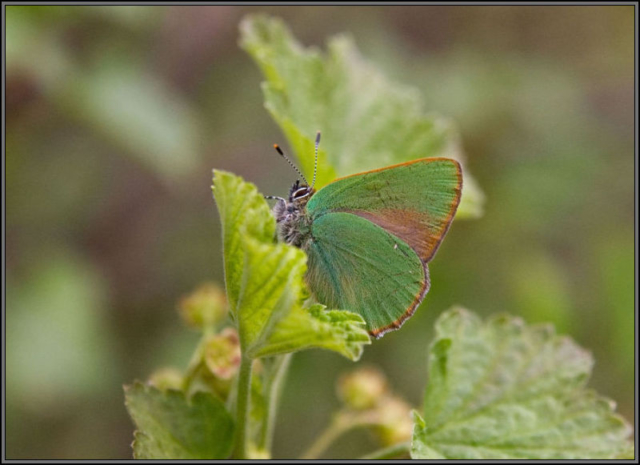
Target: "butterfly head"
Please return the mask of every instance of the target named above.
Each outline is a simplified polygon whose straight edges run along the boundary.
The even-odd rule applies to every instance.
[[[277,223],[277,230],[279,239],[284,242],[298,247],[302,247],[309,237],[310,227],[310,220],[306,213],[306,205],[315,192],[314,186],[316,178],[318,151],[318,147],[320,140],[320,132],[316,134],[315,149],[315,161],[313,181],[310,185],[300,170],[286,156],[277,144],[273,146],[279,154],[289,163],[298,174],[303,182],[299,179],[295,181],[290,190],[288,199],[274,196],[266,196],[266,198],[278,200],[273,208],[273,213]]]
[[[292,186],[290,190],[289,197],[289,202],[299,209],[303,208],[311,197],[315,192],[314,188],[306,184],[301,184],[299,180],[297,180]]]

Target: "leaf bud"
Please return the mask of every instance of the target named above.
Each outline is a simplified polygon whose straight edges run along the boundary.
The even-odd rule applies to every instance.
[[[190,294],[182,298],[179,304],[179,312],[183,320],[191,327],[202,330],[206,328],[212,328],[224,320],[227,315],[227,301],[224,291],[216,283],[205,283]]]
[[[337,389],[339,396],[346,405],[351,408],[357,410],[364,410],[374,408],[385,394],[388,390],[386,378],[381,371],[373,367],[364,367],[344,375],[339,379]]]
[[[220,379],[227,380],[231,379],[237,374],[241,360],[241,354],[240,343],[237,331],[233,328],[227,327],[219,334],[212,336],[208,339],[204,348],[204,359],[207,367],[213,375]]]

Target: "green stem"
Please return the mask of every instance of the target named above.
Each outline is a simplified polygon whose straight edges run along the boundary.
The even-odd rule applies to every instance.
[[[249,408],[251,388],[251,379],[253,359],[243,355],[241,361],[238,378],[236,405],[236,426],[237,430],[236,439],[236,444],[234,456],[238,459],[243,459],[247,458],[247,434],[249,414]]]
[[[410,442],[404,442],[387,447],[373,452],[364,456],[360,457],[361,460],[376,460],[397,458],[403,456],[408,456],[410,449]]]
[[[192,355],[189,363],[185,372],[183,380],[183,390],[188,393],[192,383],[197,376],[202,360],[202,352],[205,340],[204,336],[198,343],[197,347]]]
[[[334,419],[327,428],[316,440],[300,458],[304,460],[316,459],[340,436],[351,429],[360,425],[360,423],[353,421],[348,417],[339,413],[334,418]]]
[[[267,404],[267,415],[264,421],[259,441],[259,448],[270,453],[272,444],[275,420],[284,379],[288,370],[292,354],[286,354],[282,356],[275,357],[269,379],[268,384],[265,388],[265,397]]]
[[[203,334],[190,360],[185,372],[183,379],[183,391],[188,393],[192,383],[198,376],[202,367],[203,357],[203,352],[208,339],[215,334],[215,327],[207,326],[203,329]]]

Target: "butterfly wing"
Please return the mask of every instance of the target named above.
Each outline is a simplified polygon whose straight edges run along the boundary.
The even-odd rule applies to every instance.
[[[324,187],[312,197],[307,205],[307,213],[312,217],[312,239],[305,248],[309,257],[307,280],[319,301],[329,306],[359,312],[367,322],[369,332],[376,338],[401,325],[415,310],[430,287],[427,263],[434,255],[449,227],[460,200],[462,181],[461,167],[455,160],[431,157],[339,179]]]
[[[375,224],[361,217],[348,213],[339,212],[324,214],[312,223],[312,239],[305,247],[309,259],[306,278],[318,301],[332,308],[344,309],[360,313],[367,323],[367,328],[371,335],[378,337],[388,331],[399,327],[414,311],[428,290],[429,282],[427,270],[418,256],[407,244]]]
[[[371,221],[395,236],[405,241],[426,264],[433,257],[449,227],[459,204],[462,186],[462,174],[460,166],[457,161],[445,158],[427,158],[341,178],[324,187],[313,196],[307,205],[307,211],[314,220],[329,212],[343,212],[352,214]]]

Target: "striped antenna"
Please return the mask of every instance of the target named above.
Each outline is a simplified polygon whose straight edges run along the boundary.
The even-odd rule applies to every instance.
[[[321,132],[319,131],[318,131],[316,136],[315,145],[315,156],[314,167],[313,182],[311,186],[312,190],[314,186],[316,181],[317,168],[318,160],[318,149],[320,141],[321,136]]]
[[[280,145],[274,144],[275,149],[290,165],[298,174],[301,178],[308,186],[308,182],[302,173],[296,166],[283,152],[279,146]]]
[[[278,196],[265,195],[264,198],[268,200],[273,199],[280,200],[286,203],[286,199],[283,198]]]

